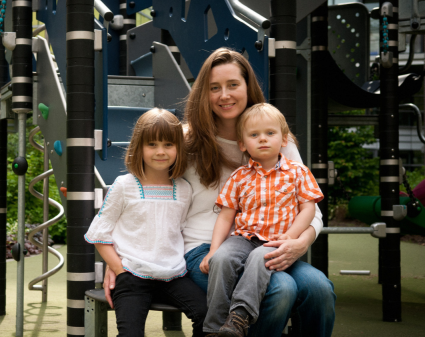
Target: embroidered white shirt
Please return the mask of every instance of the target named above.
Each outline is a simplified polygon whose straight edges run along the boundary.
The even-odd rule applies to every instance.
[[[173,180],[173,185],[165,185],[143,186],[133,174],[127,174],[117,178],[109,190],[101,208],[92,222],[88,231],[85,235],[86,242],[92,243],[113,244],[118,255],[122,260],[123,268],[141,278],[169,281],[175,278],[185,276],[186,268],[184,257],[184,244],[181,232],[183,223],[191,203],[192,191],[190,184],[182,178]]]

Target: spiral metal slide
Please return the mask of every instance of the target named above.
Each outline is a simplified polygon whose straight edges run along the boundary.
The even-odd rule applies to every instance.
[[[49,169],[36,177],[29,183],[29,190],[32,195],[39,199],[44,201],[48,200],[48,203],[58,209],[59,213],[54,217],[43,223],[32,230],[28,235],[29,241],[41,249],[46,252],[42,244],[47,242],[47,235],[44,236],[43,243],[34,238],[35,234],[48,228],[59,221],[64,215],[64,209],[61,204],[50,198],[48,198],[48,192],[46,197],[41,193],[34,189],[34,185],[43,180],[46,179],[48,185],[48,177],[53,174],[53,169]],[[29,290],[39,290],[43,291],[45,287],[44,285],[36,285],[39,283],[58,272],[64,266],[64,257],[56,250],[51,247],[47,246],[47,251],[57,257],[59,261],[55,267],[48,271],[44,271],[47,267],[47,262],[45,268],[43,268],[43,274],[30,281],[28,285]],[[29,136],[30,143],[39,151],[45,153],[45,147],[34,141],[34,135],[40,131],[40,127],[38,126],[32,130]]]

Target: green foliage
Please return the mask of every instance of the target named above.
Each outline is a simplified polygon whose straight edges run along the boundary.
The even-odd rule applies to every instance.
[[[406,171],[406,174],[407,180],[412,190],[421,182],[425,179],[425,167],[419,167],[412,171]],[[407,192],[403,184],[400,187],[400,191]]]
[[[43,153],[37,150],[27,141],[26,148],[26,158],[28,162],[28,170],[25,179],[25,222],[31,224],[39,224],[43,223],[43,202],[31,195],[28,189],[30,181],[43,172]],[[18,206],[18,176],[14,174],[11,168],[12,162],[18,155],[18,134],[8,134],[8,161],[7,184],[8,189],[7,194],[7,214],[8,230],[12,230],[17,222]],[[49,232],[55,242],[64,242],[66,239],[66,219],[63,219],[49,228]],[[59,192],[53,175],[49,179],[49,197],[60,202]],[[34,128],[31,118],[27,120],[26,140],[28,140],[29,132]],[[43,144],[44,140],[41,133],[37,133],[33,138],[38,144]],[[49,206],[49,219],[57,215],[58,211],[56,208]],[[35,185],[35,189],[42,193],[43,187],[43,181]]]
[[[329,128],[328,139],[328,159],[334,162],[343,187],[346,191],[348,195],[345,195],[338,183],[329,187],[330,205],[335,205],[348,202],[347,197],[362,195],[379,195],[379,158],[373,158],[370,151],[361,146],[365,144],[371,144],[375,142],[372,126],[365,126],[352,128],[342,127],[333,127]],[[365,112],[359,111],[347,112],[344,114],[362,114]]]

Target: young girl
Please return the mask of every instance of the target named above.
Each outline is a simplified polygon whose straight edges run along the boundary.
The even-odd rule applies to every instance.
[[[193,322],[193,336],[204,336],[202,325],[207,311],[205,293],[186,276],[186,266],[184,258],[184,245],[181,225],[185,219],[190,205],[192,192],[190,184],[180,177],[186,169],[186,162],[182,127],[178,119],[168,111],[160,109],[152,109],[138,119],[125,158],[125,163],[129,173],[118,177],[110,188],[103,204],[85,236],[86,241],[94,244],[101,255],[117,276],[116,285],[112,296],[115,309],[119,336],[144,336],[144,326],[152,299],[180,308]]]

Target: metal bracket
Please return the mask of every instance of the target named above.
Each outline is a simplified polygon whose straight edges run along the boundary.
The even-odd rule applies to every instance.
[[[375,223],[370,226],[372,227],[374,231],[370,234],[374,237],[377,238],[382,238],[386,237],[386,223]]]
[[[15,49],[16,45],[16,33],[14,32],[3,32],[5,33],[1,33],[2,38],[2,42],[4,46],[7,50],[13,51]]]
[[[386,2],[382,5],[381,10],[381,16],[387,16],[392,17],[393,15],[393,7],[392,3],[388,2]]]
[[[94,32],[94,50],[97,51],[101,51],[102,49],[102,30],[98,29],[95,29]]]
[[[115,30],[121,30],[123,28],[124,24],[124,19],[122,15],[115,15],[113,19],[110,23],[111,28]]]
[[[406,205],[393,205],[393,217],[396,221],[400,221],[404,219],[407,215],[407,212],[408,210]]]
[[[41,42],[42,41],[37,38],[33,37],[32,42],[32,52],[34,53],[38,53],[41,47],[40,44]]]
[[[95,262],[95,283],[102,283],[103,281],[103,276],[104,278],[103,271],[103,262],[99,261],[97,262]]]
[[[336,176],[337,176],[337,170],[335,168],[334,162],[332,161],[328,161],[328,185],[334,185]]]
[[[94,208],[96,209],[100,209],[102,207],[103,201],[103,189],[101,188],[95,188],[95,193]]]
[[[303,55],[302,56],[306,59],[304,60],[310,61],[311,59],[311,39],[312,38],[308,37],[298,46],[297,47],[297,54]]]
[[[385,68],[391,68],[393,64],[393,53],[389,51],[389,52],[386,53],[382,52],[381,53],[380,61],[382,66]]]
[[[419,3],[418,5],[419,0],[412,0],[412,15],[410,21],[410,27],[414,30],[419,30],[421,25],[421,18],[419,10]]]
[[[103,130],[95,130],[94,135],[95,141],[95,145],[94,150],[102,150],[102,144]]]

